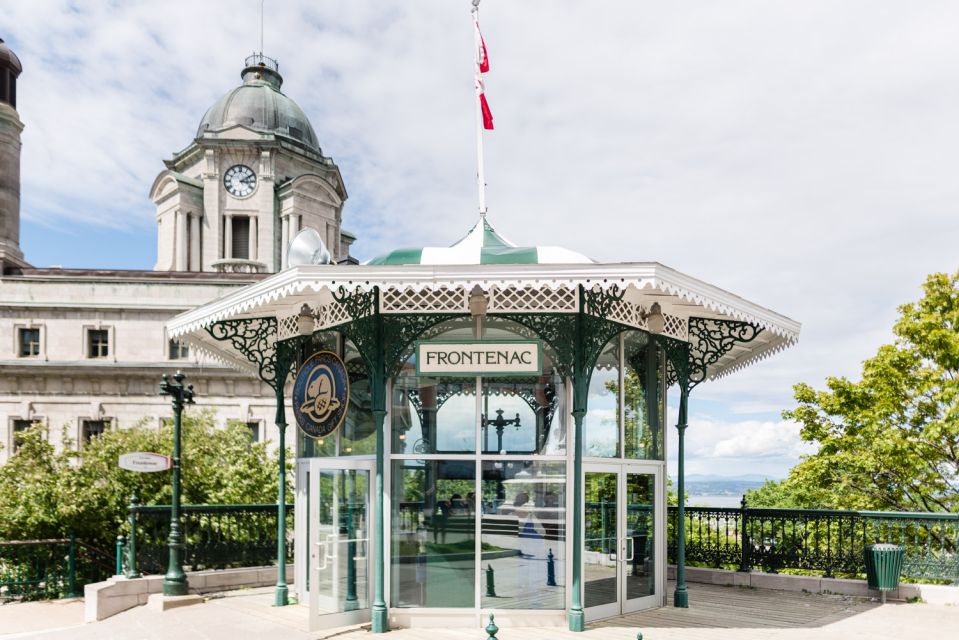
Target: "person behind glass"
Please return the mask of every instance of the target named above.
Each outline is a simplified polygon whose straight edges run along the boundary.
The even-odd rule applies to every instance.
[[[476,493],[471,491],[467,494],[465,502],[466,509],[469,516],[472,517],[476,510]]]
[[[533,558],[542,550],[543,528],[537,520],[529,502],[529,495],[525,492],[520,492],[514,500],[514,514],[517,518],[518,533],[521,557]]]
[[[433,537],[434,543],[440,543],[445,544],[449,519],[452,509],[452,504],[450,500],[440,500],[437,503],[433,519]]]

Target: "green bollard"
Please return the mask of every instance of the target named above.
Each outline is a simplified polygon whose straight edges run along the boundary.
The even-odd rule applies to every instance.
[[[555,575],[555,557],[551,548],[550,547],[547,559],[547,586],[557,586]]]
[[[488,634],[487,640],[497,640],[496,635],[498,631],[498,627],[494,624],[494,615],[490,612],[489,619],[489,623],[485,629]]]
[[[494,571],[491,565],[492,564],[488,564],[488,568],[486,571],[486,597],[496,597],[494,578]]]
[[[123,559],[125,539],[123,535],[118,535],[116,539],[116,556],[115,575],[118,576],[123,575]]]

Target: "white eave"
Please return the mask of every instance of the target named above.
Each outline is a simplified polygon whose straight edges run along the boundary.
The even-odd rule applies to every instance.
[[[229,364],[250,369],[250,365],[229,344],[213,340],[205,329],[218,321],[244,318],[273,317],[279,320],[295,316],[304,302],[315,308],[332,302],[332,294],[342,288],[368,290],[378,286],[381,291],[421,291],[447,289],[467,293],[477,286],[488,292],[493,287],[504,289],[508,287],[535,288],[618,287],[629,292],[633,300],[648,307],[653,302],[659,302],[665,313],[684,318],[695,317],[744,321],[764,329],[754,341],[737,346],[709,371],[709,378],[715,378],[744,367],[796,343],[801,329],[800,323],[721,289],[658,263],[618,263],[614,264],[522,265],[314,265],[293,267],[173,318],[166,325],[172,338],[182,338]]]

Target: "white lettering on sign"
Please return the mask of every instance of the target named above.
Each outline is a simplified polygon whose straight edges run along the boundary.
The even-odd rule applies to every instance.
[[[473,376],[486,374],[509,375],[527,375],[541,373],[541,344],[537,341],[488,342],[480,341],[446,342],[424,342],[417,342],[417,371],[419,375]]]
[[[123,469],[138,472],[155,472],[167,470],[171,467],[171,461],[169,457],[160,454],[149,452],[136,452],[119,455],[119,466]]]

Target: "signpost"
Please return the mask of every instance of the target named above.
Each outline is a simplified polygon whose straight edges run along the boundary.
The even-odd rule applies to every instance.
[[[161,454],[149,452],[135,452],[119,455],[119,464],[120,468],[131,471],[147,473],[167,470],[171,468],[171,459]]]

